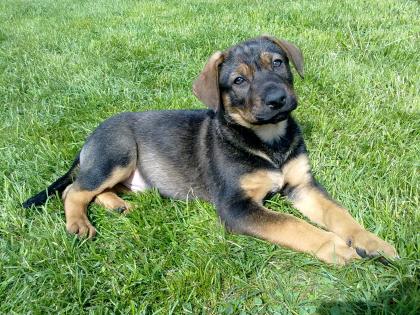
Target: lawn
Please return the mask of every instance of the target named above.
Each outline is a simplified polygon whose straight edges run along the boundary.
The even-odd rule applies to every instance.
[[[419,244],[420,218],[420,189],[419,168],[420,146],[420,19],[419,2],[401,0],[353,1],[105,1],[1,0],[0,8],[0,313],[192,314],[420,314]],[[126,196],[137,208],[127,217],[112,213],[96,205],[90,207],[90,217],[99,231],[95,241],[83,241],[66,234],[62,202],[52,197],[43,208],[24,210],[20,205],[26,198],[42,189],[67,170],[87,135],[104,119],[119,112],[158,109],[203,108],[191,91],[191,84],[211,53],[263,33],[269,33],[288,40],[301,47],[305,57],[305,80],[295,79],[300,105],[295,114],[303,129],[315,174],[324,185],[366,228],[395,245],[402,259],[386,267],[376,261],[362,261],[339,268],[324,264],[312,257],[251,238],[226,233],[218,221],[213,206],[201,201],[176,201],[160,197],[157,192]],[[267,203],[270,208],[300,216],[284,199],[276,197]]]

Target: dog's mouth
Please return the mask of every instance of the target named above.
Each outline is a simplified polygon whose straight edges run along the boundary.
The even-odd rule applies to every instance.
[[[278,123],[283,120],[287,120],[291,113],[291,112],[297,108],[297,104],[295,101],[294,103],[288,106],[287,108],[275,111],[268,111],[270,112],[265,111],[264,113],[255,116],[256,120],[253,124],[257,125]]]
[[[267,106],[257,113],[253,113],[245,111],[238,110],[234,111],[227,111],[229,120],[233,121],[240,125],[250,128],[254,125],[256,126],[261,125],[270,124],[274,124],[284,120],[288,119],[292,111],[297,108],[297,102],[293,102],[285,107],[277,110],[269,109]]]
[[[285,111],[281,112],[280,112],[271,117],[267,118],[268,117],[256,117],[256,121],[252,124],[257,125],[270,124],[274,124],[287,119],[292,111],[288,111],[284,112]]]

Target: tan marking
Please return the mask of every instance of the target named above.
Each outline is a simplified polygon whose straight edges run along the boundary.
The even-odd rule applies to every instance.
[[[223,103],[225,110],[234,121],[240,125],[245,127],[247,128],[251,128],[252,124],[248,120],[246,117],[248,116],[246,112],[232,106],[230,98],[228,93],[222,93],[222,97]]]
[[[309,160],[306,154],[302,154],[294,158],[289,161],[283,166],[282,171],[285,177],[285,184],[289,184],[291,186],[295,186],[297,187],[301,185],[305,185],[309,183],[311,179],[310,168]]]
[[[312,221],[324,227],[329,227],[332,223],[328,217],[331,210],[334,211],[344,212],[345,210],[337,205],[333,202],[325,197],[317,188],[308,185],[299,189],[294,202],[295,207],[300,211]]]
[[[232,108],[229,96],[226,92],[222,97],[226,112],[228,112],[231,118],[237,123],[247,128],[252,128],[252,124],[245,120],[241,114],[236,109]],[[266,154],[264,152],[253,150],[248,148],[248,150],[247,150],[250,154],[258,156],[268,161],[274,166],[276,166],[272,159]]]
[[[119,167],[114,170],[113,171],[110,177],[106,180],[105,179],[104,183],[98,188],[102,190],[106,188],[111,188],[126,179],[135,171],[136,163],[135,161],[132,161],[128,166],[124,167]]]
[[[350,260],[359,258],[355,250],[347,246],[344,241],[332,233],[324,231],[302,220],[287,214],[279,214],[264,208],[264,210],[260,211],[253,217],[247,220],[244,229],[246,233],[295,250],[311,254],[328,263],[344,264]]]
[[[121,193],[125,194],[126,193],[130,193],[131,191],[131,190],[127,188],[124,184],[120,183],[118,184],[113,187],[112,188],[113,191],[118,194]]]
[[[272,67],[272,63],[273,55],[271,53],[267,52],[262,52],[260,55],[260,61],[263,68],[267,69],[271,69]]]
[[[125,212],[129,211],[131,209],[131,205],[127,202],[122,199],[116,194],[117,190],[118,189],[110,188],[112,189],[107,189],[103,192],[99,194],[95,197],[94,202],[110,210],[114,210],[121,209]]]
[[[244,126],[245,127],[250,128],[251,126],[251,125],[248,121],[243,118],[243,114],[242,116],[239,112],[230,112],[229,114],[232,119],[240,125]]]
[[[223,92],[225,93],[222,93],[222,96],[223,104],[225,108],[225,110],[229,111],[229,113],[232,108],[232,105],[230,97],[228,93],[227,92]]]
[[[222,98],[225,110],[234,121],[240,125],[253,130],[260,139],[265,142],[270,143],[285,135],[287,126],[287,119],[274,124],[254,125],[255,117],[253,117],[250,107],[240,108],[232,106],[231,100],[228,93],[222,93]],[[260,98],[255,98],[252,108],[257,108],[262,106]]]
[[[252,80],[255,70],[252,66],[242,63],[240,64],[239,64],[233,73],[233,76],[240,75],[245,77],[249,80]]]
[[[338,235],[345,236],[361,230],[362,228],[351,216],[346,210],[324,195],[318,188],[311,186],[302,187],[295,198],[294,206],[312,221],[330,230]]]
[[[285,177],[285,183],[295,188],[297,193],[294,197],[294,204],[297,209],[314,222],[320,225],[328,228],[332,231],[338,234],[339,230],[332,230],[331,227],[333,226],[336,219],[341,221],[346,217],[351,219],[352,223],[355,223],[347,211],[331,200],[321,191],[311,183],[312,177],[310,173],[310,167],[308,158],[306,154],[301,154],[284,165],[282,171]],[[331,213],[340,214],[338,218],[330,217]]]
[[[287,122],[280,122],[277,124],[270,124],[266,127],[262,126],[256,126],[251,124],[250,121],[245,118],[246,114],[242,111],[236,108],[232,107],[230,99],[228,93],[223,93],[222,96],[224,106],[226,111],[233,120],[238,124],[250,129],[254,129],[258,136],[259,133],[261,139],[273,139],[273,140],[277,137],[284,135],[287,126]],[[253,155],[256,155],[268,161],[275,166],[275,164],[271,158],[266,154],[264,152],[252,150],[249,149],[248,152]]]
[[[96,230],[89,221],[87,217],[87,206],[94,197],[96,192],[80,191],[75,188],[73,183],[68,189],[64,201],[64,205],[66,220],[66,225],[67,229],[70,233],[77,234],[82,237],[87,237],[91,238],[96,234]]]
[[[276,172],[261,170],[255,172],[244,175],[240,178],[240,185],[248,197],[252,199],[256,202],[261,204],[264,197],[270,192],[279,188],[283,187],[283,177],[280,172]]]
[[[351,241],[351,246],[355,248],[360,248],[365,250],[368,256],[376,255],[380,254],[390,258],[397,258],[399,257],[395,248],[390,244],[381,239],[372,233],[368,231],[363,229],[349,236],[349,238]]]
[[[391,257],[397,256],[396,250],[389,244],[379,238],[375,235],[367,231],[350,215],[346,209],[340,206],[332,200],[328,198],[325,194],[316,187],[310,186],[305,186],[299,190],[295,197],[294,206],[312,221],[326,228],[337,235],[346,242],[350,242],[352,247],[364,249],[368,254],[373,255],[381,252]]]
[[[303,65],[303,56],[299,48],[291,43],[284,40],[280,40],[274,37],[267,35],[265,35],[260,38],[265,39],[267,39],[273,42],[279,46],[287,55],[289,59],[292,63],[300,76],[303,78],[304,74]]]
[[[74,233],[80,236],[86,236],[90,238],[96,234],[96,230],[89,221],[87,217],[87,206],[94,198],[105,190],[113,187],[120,182],[128,177],[134,170],[135,161],[126,167],[122,168],[116,168],[108,179],[103,182],[96,190],[92,191],[83,190],[78,186],[77,181],[65,189],[65,193],[63,195],[67,229],[70,233]]]
[[[277,166],[276,165],[274,162],[268,155],[261,151],[253,150],[248,148],[248,150],[247,150],[250,154],[258,156],[266,160],[272,164],[273,166]]]
[[[368,254],[374,254],[378,252],[382,252],[389,256],[394,257],[397,255],[396,251],[392,246],[366,230],[352,217],[348,211],[333,200],[311,182],[310,168],[308,159],[306,155],[301,155],[287,163],[283,169],[286,183],[296,188],[296,192],[293,197],[293,201],[294,205],[298,210],[312,221],[334,233],[346,242],[350,242],[355,249],[357,247],[365,249]]]
[[[283,120],[275,124],[255,125],[250,127],[256,133],[259,138],[265,142],[270,143],[282,137],[286,134],[287,122],[287,120]]]
[[[334,223],[337,219],[340,222],[351,222],[351,226],[356,227],[360,227],[344,208],[340,207],[338,204],[331,200],[322,192],[316,187],[311,182],[312,177],[310,173],[310,167],[308,158],[306,154],[302,154],[288,162],[283,168],[282,171],[285,177],[285,184],[288,184],[296,189],[297,193],[294,197],[294,204],[297,209],[314,222],[329,229],[339,235],[342,234],[341,228],[347,230],[347,226],[343,226],[339,229],[333,229]],[[331,214],[336,214],[332,216]],[[354,225],[355,222],[357,226]]]
[[[73,184],[71,184],[67,186],[63,192],[61,196],[62,200],[64,201],[67,195],[68,191],[72,185]]]

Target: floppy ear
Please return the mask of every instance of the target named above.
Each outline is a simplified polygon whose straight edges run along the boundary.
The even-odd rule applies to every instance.
[[[198,77],[193,84],[193,92],[196,97],[207,106],[215,111],[219,109],[221,101],[220,99],[219,84],[218,80],[219,78],[219,65],[224,61],[224,57],[223,52],[217,51],[210,57],[204,68]]]
[[[291,43],[285,40],[280,40],[274,37],[270,36],[263,36],[263,38],[265,38],[273,42],[278,45],[281,49],[285,51],[288,57],[291,61],[301,78],[305,77],[304,76],[304,72],[303,65],[304,64],[303,57],[302,53],[298,47]]]

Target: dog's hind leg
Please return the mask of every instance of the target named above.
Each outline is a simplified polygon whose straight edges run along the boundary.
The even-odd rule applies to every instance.
[[[76,178],[72,185],[68,186],[63,194],[65,214],[66,218],[66,227],[69,232],[82,236],[93,237],[96,232],[94,228],[87,218],[87,208],[90,202],[93,201],[99,194],[99,200],[108,202],[112,201],[121,200],[116,194],[108,190],[127,179],[135,171],[137,162],[137,146],[134,138],[129,130],[124,130],[124,124],[118,124],[114,121],[110,121],[97,129],[90,137],[84,146],[80,154],[80,168]]]
[[[112,188],[106,190],[95,197],[94,202],[110,210],[113,210],[121,213],[125,213],[129,211],[132,207],[130,204],[118,196],[117,193],[122,192],[120,193],[130,192],[130,190],[121,184],[118,184]]]
[[[73,184],[67,188],[64,194],[64,205],[66,220],[66,227],[68,232],[76,234],[82,237],[93,237],[97,232],[90,222],[87,216],[87,207],[92,200],[97,196],[102,196],[102,201],[109,203],[112,198],[114,203],[117,198],[122,201],[124,207],[128,208],[128,205],[113,192],[108,190],[128,177],[133,171],[135,167],[135,163],[131,163],[126,166],[118,166],[113,169],[103,182],[98,185],[92,185],[89,180],[96,177],[103,177],[103,174],[91,174],[94,173],[101,173],[100,169],[89,170],[85,173],[81,173]]]
[[[79,235],[80,236],[92,238],[96,233],[95,229],[90,222],[87,216],[87,207],[90,202],[95,196],[95,192],[81,189],[78,185],[73,184],[68,186],[65,192],[64,197],[64,205],[66,220],[66,228],[68,232]]]

